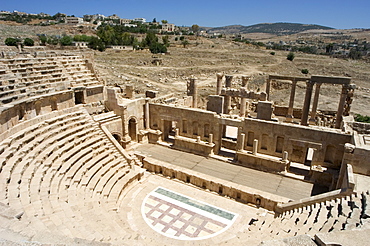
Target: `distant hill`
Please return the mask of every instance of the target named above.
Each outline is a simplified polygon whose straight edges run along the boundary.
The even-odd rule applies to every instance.
[[[205,27],[201,28],[201,30],[205,30],[210,33],[233,34],[262,33],[267,33],[277,35],[288,35],[297,33],[309,30],[317,29],[326,30],[334,28],[318,25],[309,24],[289,23],[260,23],[262,24],[257,24],[249,26],[233,25],[222,27],[209,28]]]

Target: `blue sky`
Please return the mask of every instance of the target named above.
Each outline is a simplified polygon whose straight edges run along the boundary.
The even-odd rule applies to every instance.
[[[179,26],[190,26],[193,24],[212,27],[231,25],[235,24],[248,25],[262,23],[289,22],[309,24],[318,24],[341,29],[360,28],[370,28],[370,0],[320,0],[307,0],[303,1],[297,0],[268,0],[264,1],[258,0],[251,1],[247,0],[239,0],[233,1],[221,0],[205,1],[188,0],[184,1],[168,0],[77,0],[17,0],[11,1],[1,0],[0,9],[10,11],[16,10],[31,13],[37,13],[44,12],[52,15],[59,12],[82,17],[85,14],[95,14],[97,13],[107,15],[116,14],[122,18],[126,18],[131,19],[141,17],[151,21],[155,18],[159,21],[164,19]]]

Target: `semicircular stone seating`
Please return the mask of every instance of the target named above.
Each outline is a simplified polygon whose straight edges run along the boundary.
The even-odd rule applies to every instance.
[[[11,208],[21,214],[19,223],[10,224],[10,229],[31,237],[38,233],[49,232],[54,235],[72,238],[81,238],[86,240],[119,242],[130,230],[123,220],[116,219],[115,212],[125,189],[131,182],[140,178],[141,172],[135,171],[123,156],[108,139],[98,125],[82,107],[74,107],[43,115],[21,123],[0,135],[0,203]],[[126,235],[133,235],[132,231]]]
[[[15,102],[35,96],[44,95],[55,92],[65,90],[69,87],[78,86],[90,86],[101,85],[101,83],[94,74],[89,69],[85,60],[77,56],[55,56],[51,57],[27,58],[0,59],[0,105]]]
[[[82,106],[75,106],[42,114],[30,119],[25,119],[0,134],[0,221],[1,227],[31,238],[46,237],[61,238],[60,242],[67,243],[77,238],[88,242],[97,241],[129,245],[137,243],[136,238],[140,238],[143,245],[151,243],[152,238],[139,235],[122,215],[122,209],[130,210],[130,205],[122,204],[123,197],[132,185],[143,176],[143,171],[128,160]],[[290,237],[306,234],[313,236],[320,232],[331,232],[361,228],[370,216],[369,191],[331,200],[299,208],[276,215],[265,210],[253,217],[242,218],[242,228],[228,242],[237,244],[275,239]],[[92,86],[101,84],[88,67],[85,60],[77,56],[55,56],[57,57],[0,59],[0,107],[6,104],[18,103],[27,98],[65,90],[72,86]],[[12,216],[6,216],[7,211],[11,211]]]

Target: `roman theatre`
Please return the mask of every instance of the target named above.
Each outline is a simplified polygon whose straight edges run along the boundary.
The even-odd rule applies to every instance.
[[[1,53],[0,69],[0,244],[5,245],[261,245],[366,245],[366,239],[369,234],[370,124],[355,122],[350,114],[350,106],[357,87],[350,77],[336,77],[320,76],[293,77],[271,74],[265,82],[264,91],[249,90],[247,75],[240,78],[241,84],[235,86],[233,74],[214,74],[215,91],[207,98],[205,106],[201,106],[196,77],[188,78],[186,96],[179,98],[172,95],[160,95],[151,89],[142,94],[135,93],[135,86],[128,84],[124,87],[107,86],[103,77],[96,72],[93,54],[85,53],[79,55],[62,52],[44,52],[29,53]],[[319,110],[320,86],[335,85],[338,90],[338,110],[330,114]],[[272,84],[283,81],[291,88],[288,107],[275,106],[271,99]],[[305,89],[303,108],[295,107],[295,90],[299,86]]]

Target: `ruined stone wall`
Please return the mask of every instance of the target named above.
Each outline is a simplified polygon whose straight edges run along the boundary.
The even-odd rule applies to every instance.
[[[351,135],[337,132],[300,126],[296,126],[245,118],[242,132],[245,134],[246,138],[244,149],[247,150],[252,151],[252,144],[251,140],[255,139],[259,140],[258,152],[278,157],[282,157],[283,152],[286,151],[289,153],[289,160],[295,162],[304,163],[305,161],[308,147],[314,149],[312,164],[339,169],[343,157],[344,149],[344,144],[351,142]]]
[[[167,131],[171,131],[171,129],[167,129],[166,124],[175,124],[179,131],[179,135],[184,137],[195,138],[200,135],[201,140],[205,141],[209,141],[209,134],[213,134],[214,142],[216,145],[215,150],[219,149],[220,143],[219,139],[222,132],[221,127],[219,123],[219,117],[213,112],[198,109],[182,108],[178,108],[165,105],[154,104],[150,104],[150,128],[156,130]]]
[[[74,106],[74,99],[72,91],[65,92],[61,93],[55,93],[48,95],[44,95],[37,98],[19,103],[13,103],[6,106],[2,108],[0,115],[0,132],[3,132],[11,128],[17,124],[22,121],[31,119],[37,116],[52,112],[52,111],[66,109]]]
[[[254,139],[259,140],[258,149],[258,153],[260,153],[282,158],[284,150],[288,152],[288,160],[293,162],[304,163],[308,160],[307,155],[309,148],[313,153],[312,160],[310,160],[312,165],[319,165],[330,168],[339,169],[341,164],[344,152],[344,144],[351,142],[352,136],[332,129],[320,129],[293,125],[246,118],[242,121],[222,118],[214,113],[196,109],[192,109],[178,108],[164,105],[150,104],[150,128],[164,132],[169,132],[175,128],[179,128],[179,135],[191,138],[196,138],[200,136],[201,140],[208,141],[209,132],[213,134],[213,140],[215,144],[215,154],[219,150],[221,142],[221,137],[223,133],[222,125],[240,127],[239,133],[245,133],[245,139],[243,149],[251,152]]]

